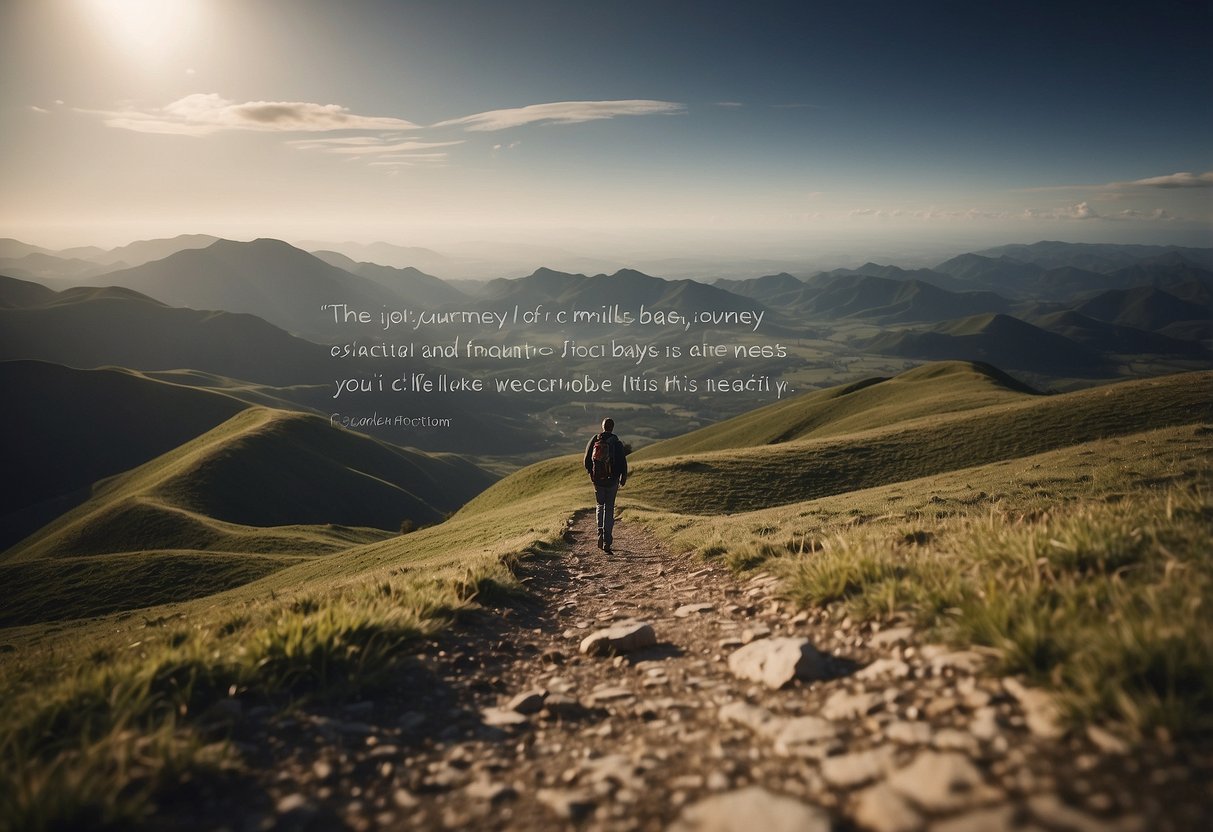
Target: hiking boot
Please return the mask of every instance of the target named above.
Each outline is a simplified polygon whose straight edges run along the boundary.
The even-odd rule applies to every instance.
[[[606,544],[602,547],[604,550],[605,554],[609,555],[613,555],[613,551],[610,544]]]

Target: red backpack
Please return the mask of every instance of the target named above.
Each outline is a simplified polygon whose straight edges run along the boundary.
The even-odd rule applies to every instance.
[[[591,479],[596,483],[606,482],[614,476],[614,445],[617,440],[613,434],[599,434],[595,437],[591,457]]]

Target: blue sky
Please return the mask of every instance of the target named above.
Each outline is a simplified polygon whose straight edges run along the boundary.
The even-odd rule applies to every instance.
[[[423,243],[458,238],[542,238],[547,230],[572,228],[625,234],[704,233],[723,247],[759,235],[786,241],[912,235],[996,242],[1047,238],[1208,243],[1213,189],[1213,31],[1208,3],[829,3],[315,2],[311,0],[9,0],[1,5],[0,110],[5,136],[0,234],[48,244],[105,243],[184,232]]]

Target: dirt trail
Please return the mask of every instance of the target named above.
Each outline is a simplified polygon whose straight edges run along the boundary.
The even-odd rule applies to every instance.
[[[1053,737],[1047,704],[987,673],[984,655],[917,643],[909,628],[862,629],[819,612],[795,614],[775,597],[775,580],[762,574],[741,583],[720,566],[668,550],[636,524],[617,524],[614,556],[598,551],[592,512],[579,512],[571,523],[563,552],[523,563],[520,576],[534,600],[474,616],[423,648],[423,657],[392,695],[326,712],[313,709],[292,716],[245,714],[242,748],[266,773],[256,790],[210,797],[201,827],[239,829],[454,829],[533,830],[573,828],[603,830],[866,829],[894,832],[1000,829],[1197,829],[1209,802],[1206,784],[1187,784],[1191,761],[1124,755],[1111,737]],[[778,690],[733,675],[727,658],[746,643],[785,636],[805,637],[825,655],[817,681],[795,681]],[[599,629],[630,618],[651,624],[657,643],[624,655],[588,656],[578,652],[582,639]],[[1128,788],[1145,778],[1151,789]]]

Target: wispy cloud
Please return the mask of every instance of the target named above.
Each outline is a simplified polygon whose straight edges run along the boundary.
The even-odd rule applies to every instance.
[[[101,117],[107,126],[146,133],[200,136],[227,130],[243,130],[269,132],[321,132],[353,129],[391,131],[416,130],[418,125],[398,118],[357,115],[340,105],[304,102],[258,101],[236,103],[213,93],[198,93],[187,96],[160,108],[146,109],[131,108],[114,111],[81,110]]]
[[[1168,189],[1181,188],[1208,188],[1213,187],[1213,172],[1198,174],[1187,172],[1179,172],[1173,174],[1119,183],[1113,183],[1108,187],[1120,187],[1137,186]]]
[[[1213,171],[1199,174],[1187,172],[1179,172],[1171,174],[1134,180],[1097,183],[1058,185],[1018,189],[1024,192],[1073,191],[1120,191],[1130,189],[1154,189],[1213,188]]]
[[[546,123],[553,124],[573,124],[624,116],[665,115],[685,113],[684,104],[665,101],[636,99],[630,100],[556,102],[509,109],[494,110],[440,122],[433,127],[461,126],[471,131],[497,131],[532,124]]]
[[[29,109],[37,113],[43,114],[47,114],[51,111],[42,107],[35,105],[29,105]]]
[[[1018,211],[992,211],[975,208],[957,209],[925,208],[921,209],[863,207],[849,211],[848,216],[854,219],[939,221],[976,220],[1081,221],[1149,221],[1168,222],[1181,219],[1161,208],[1149,210],[1126,209],[1112,213],[1102,213],[1085,200],[1069,205],[1047,208],[1028,207]]]
[[[371,136],[294,140],[287,143],[301,150],[317,150],[328,153],[355,156],[374,156],[381,157],[385,154],[401,153],[413,151],[420,151],[463,144],[463,140],[432,142],[412,140],[401,141]]]
[[[725,108],[739,108],[744,106],[743,102],[731,101],[719,101],[715,102],[714,106]]]

